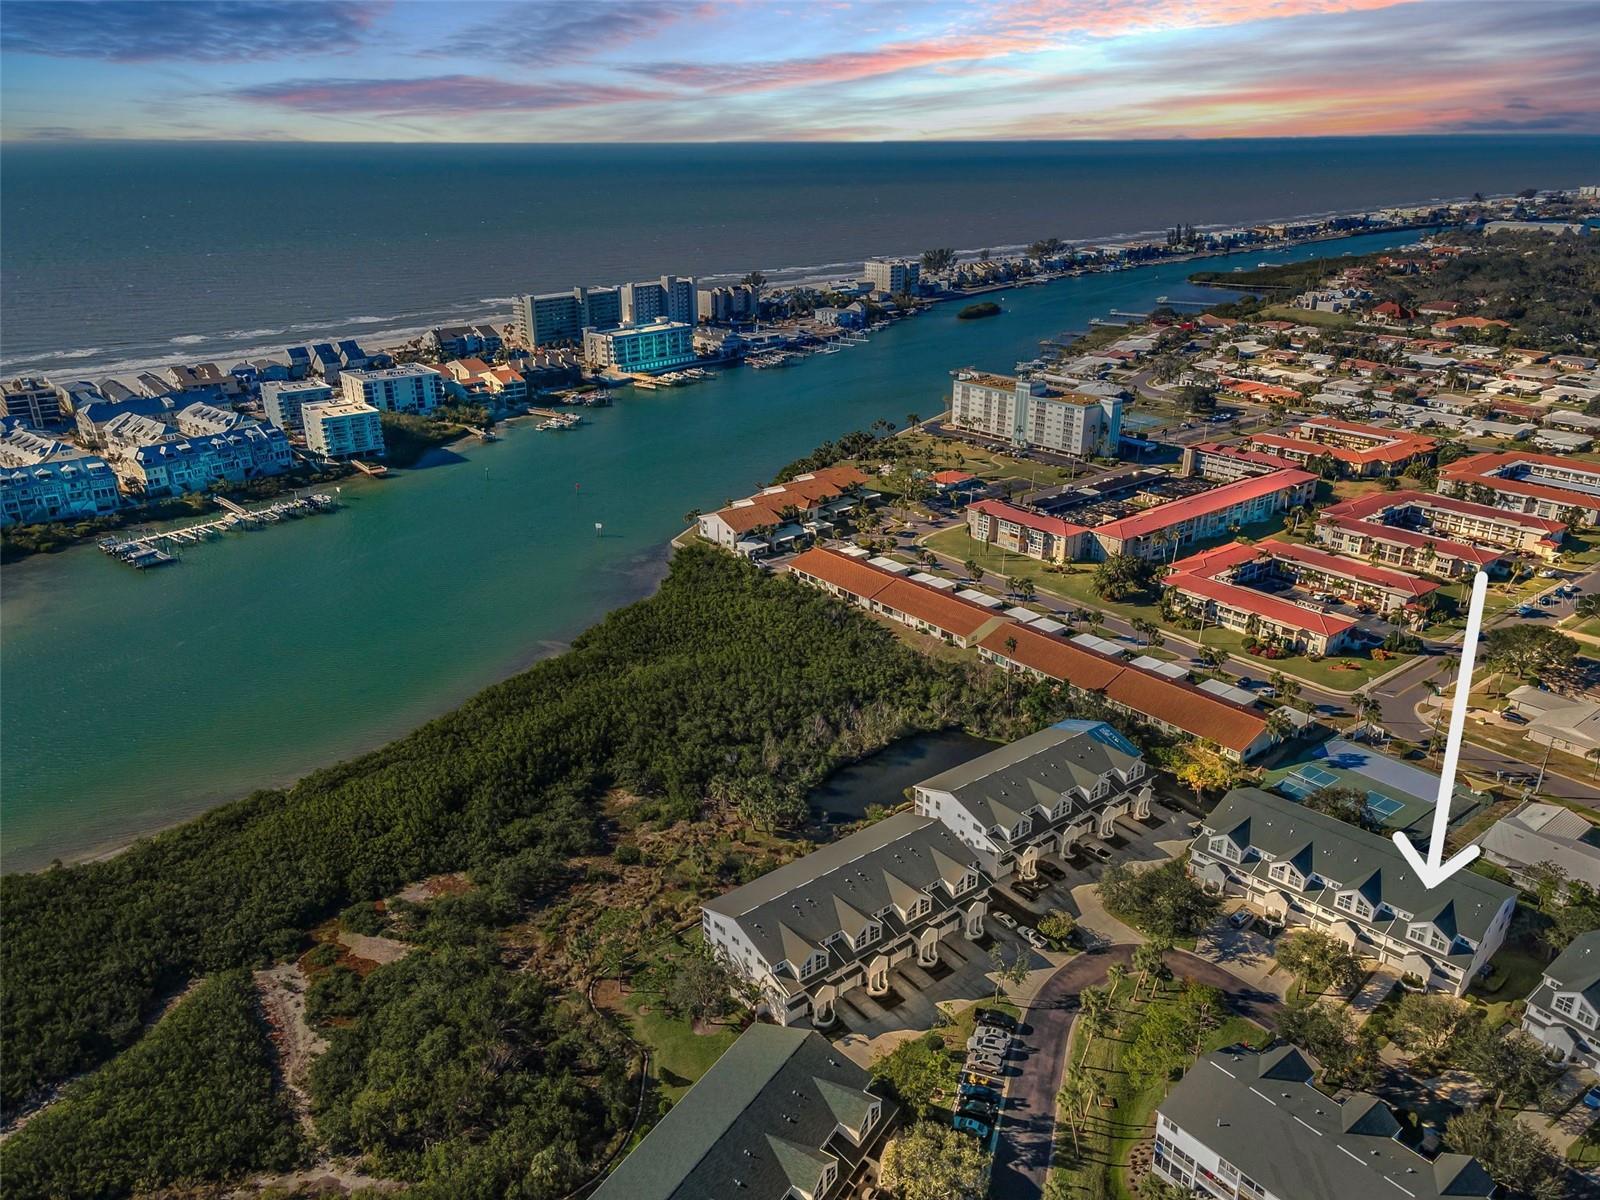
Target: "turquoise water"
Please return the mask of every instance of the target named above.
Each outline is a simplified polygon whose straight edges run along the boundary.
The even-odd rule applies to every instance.
[[[735,371],[694,387],[627,394],[575,431],[548,434],[520,421],[498,443],[466,445],[429,468],[344,486],[344,511],[190,548],[175,568],[136,574],[87,546],[5,568],[0,614],[5,634],[0,650],[0,865],[11,871],[96,851],[391,739],[562,645],[602,613],[650,591],[687,509],[715,507],[766,482],[779,466],[839,433],[912,412],[931,417],[946,403],[949,370],[966,364],[1004,370],[1037,353],[1037,343],[1116,307],[1142,311],[1160,295],[1205,296],[1182,282],[1193,265],[1167,265],[1007,291],[999,319],[961,323],[950,304],[877,333],[868,344],[780,371]],[[1237,262],[1376,249],[1410,240],[1410,235],[1375,235],[1274,255],[1251,250]]]

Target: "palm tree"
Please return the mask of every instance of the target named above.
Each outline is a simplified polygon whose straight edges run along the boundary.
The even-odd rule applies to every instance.
[[[1113,1027],[1113,1019],[1109,994],[1103,988],[1087,987],[1080,992],[1080,1015],[1078,1019],[1084,1036],[1084,1044],[1079,1066],[1085,1062],[1094,1039],[1110,1032]]]
[[[1107,976],[1111,991],[1110,995],[1114,1000],[1122,982],[1126,977],[1128,972],[1126,966],[1120,963],[1112,963],[1107,970]]]
[[[1023,578],[1015,583],[1015,592],[1023,601],[1032,601],[1036,595],[1036,586],[1032,578]]]
[[[963,566],[968,578],[975,584],[981,582],[984,577],[984,571],[975,559],[969,559],[964,562]]]
[[[1586,751],[1585,756],[1588,760],[1595,764],[1595,769],[1591,777],[1593,779],[1600,776],[1600,746]]]

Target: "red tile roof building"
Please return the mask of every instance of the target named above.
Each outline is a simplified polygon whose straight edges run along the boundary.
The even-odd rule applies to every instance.
[[[1172,680],[1025,626],[1009,624],[984,636],[979,643],[979,656],[1038,678],[1061,681],[1074,693],[1092,694],[1171,735],[1198,738],[1215,744],[1223,755],[1236,761],[1246,761],[1270,748],[1275,741],[1262,715],[1181,681]]]
[[[1268,472],[1244,478],[1192,495],[1155,504],[1132,514],[1091,526],[990,499],[967,508],[968,534],[976,540],[1045,561],[1060,563],[1081,560],[1100,560],[1122,552],[1145,558],[1171,559],[1179,547],[1226,535],[1233,526],[1248,527],[1309,501],[1315,493],[1316,476],[1280,464]]]
[[[1264,434],[1249,435],[1242,443],[1246,448],[1281,458],[1298,465],[1305,465],[1325,455],[1338,464],[1342,474],[1357,478],[1399,474],[1412,462],[1430,457],[1437,449],[1437,442],[1430,437],[1329,418],[1313,418],[1298,425],[1290,435]]]
[[[1315,595],[1328,595],[1390,615],[1391,620],[1421,617],[1427,600],[1441,585],[1394,570],[1372,566],[1297,543],[1269,540],[1253,544],[1231,543],[1178,562],[1162,583],[1179,609],[1237,632],[1252,634],[1264,641],[1279,639],[1298,653],[1335,654],[1357,641],[1358,620],[1315,600],[1297,600],[1262,590],[1291,584]]]
[[[807,532],[800,525],[807,522],[815,524],[871,495],[865,492],[869,477],[852,466],[834,466],[798,476],[785,484],[777,485],[712,513],[702,514],[697,520],[699,536],[734,551],[743,543],[770,547],[781,534],[785,541],[798,539]],[[785,534],[781,532],[792,525],[794,532]],[[792,519],[784,515],[792,509]]]
[[[1377,560],[1400,569],[1453,577],[1469,577],[1479,569],[1493,570],[1501,566],[1508,551],[1523,551],[1549,560],[1558,553],[1565,533],[1560,523],[1450,497],[1413,491],[1373,493],[1322,509],[1315,532],[1318,543],[1346,555]]]
[[[871,611],[935,636],[946,638],[962,646],[971,646],[986,633],[1008,622],[989,608],[914,581],[828,548],[812,547],[791,560],[787,568],[794,577]]]
[[[1592,526],[1600,523],[1600,464],[1569,458],[1512,451],[1477,454],[1446,465],[1439,470],[1439,491],[1565,524],[1567,512],[1576,507],[1583,523]]]

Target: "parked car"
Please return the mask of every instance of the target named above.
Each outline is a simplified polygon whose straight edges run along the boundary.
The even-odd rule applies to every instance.
[[[1036,899],[1044,890],[1044,884],[1040,882],[1023,880],[1014,882],[1010,885],[1011,890],[1030,900]]]
[[[1528,719],[1521,713],[1513,709],[1506,709],[1500,714],[1503,720],[1516,724],[1523,725],[1528,724]]]
[[[998,1112],[997,1106],[979,1101],[964,1103],[958,1108],[958,1115],[966,1117],[988,1124],[992,1124]]]
[[[972,1070],[969,1063],[968,1069],[964,1070],[960,1078],[963,1085],[986,1086],[993,1089],[999,1086],[999,1072],[981,1071]]]
[[[981,1008],[976,1010],[975,1017],[976,1023],[980,1026],[988,1026],[1000,1029],[1008,1033],[1015,1033],[1018,1027],[1018,1022],[1008,1014],[995,1009]]]
[[[1272,686],[1263,686],[1256,690],[1256,694],[1264,698],[1276,698],[1279,693],[1277,688]]]
[[[1527,604],[1522,604],[1516,609],[1517,615],[1525,617],[1536,617],[1542,615],[1537,608]]]
[[[1596,1085],[1583,1095],[1582,1101],[1585,1106],[1592,1109],[1600,1109],[1600,1085]]]
[[[1042,950],[1047,948],[1049,944],[1047,939],[1035,929],[1029,926],[1019,926],[1017,932],[1028,944],[1036,949]]]
[[[1551,579],[1560,578],[1562,573],[1552,568],[1548,568],[1538,572],[1541,578]]]
[[[1000,1104],[1002,1100],[1001,1095],[993,1089],[987,1086],[979,1084],[961,1084],[957,1092],[963,1099],[963,1104],[967,1098],[996,1105]]]
[[[1110,847],[1096,841],[1091,841],[1085,844],[1086,851],[1103,863],[1108,863],[1113,859],[1114,854]]]
[[[1246,929],[1254,922],[1255,914],[1248,909],[1240,909],[1229,918],[1229,923],[1233,928],[1241,931]]]
[[[992,1053],[1003,1058],[1010,1048],[1010,1036],[999,1031],[987,1030],[971,1036],[967,1043],[967,1050],[974,1053]]]
[[[1013,930],[1017,928],[1017,920],[1009,914],[1003,911],[997,911],[993,914],[996,921],[1007,928]]]
[[[1004,1075],[1004,1064],[1000,1059],[986,1056],[974,1055],[969,1057],[966,1064],[968,1068],[986,1072],[997,1077]]]
[[[956,1130],[973,1134],[981,1139],[988,1139],[992,1128],[985,1123],[970,1117],[958,1115],[953,1119],[952,1126]]]
[[[1047,876],[1058,881],[1063,881],[1067,878],[1064,870],[1052,863],[1042,861],[1039,865],[1039,869]]]

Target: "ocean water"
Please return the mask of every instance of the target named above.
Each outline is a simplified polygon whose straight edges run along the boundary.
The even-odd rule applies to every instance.
[[[1222,224],[1491,192],[1595,182],[1600,137],[1237,140],[1206,142],[607,146],[199,144],[10,144],[0,147],[0,371],[42,370],[70,379],[150,363],[236,357],[326,335],[382,339],[442,322],[506,315],[514,293],[651,278],[662,273],[735,276],[760,268],[777,279],[852,272],[866,256],[945,246],[966,250],[1022,244],[1044,235],[1080,240],[1164,229],[1174,223]]]
[[[1001,316],[961,322],[950,304],[875,333],[868,343],[777,371],[734,370],[702,384],[650,392],[621,391],[614,407],[586,411],[587,424],[558,434],[514,422],[500,442],[464,444],[423,469],[343,484],[343,510],[186,549],[179,565],[137,573],[88,546],[7,566],[0,578],[0,867],[16,871],[103,849],[261,787],[274,786],[393,738],[562,645],[606,611],[650,592],[688,509],[717,507],[762,485],[785,463],[846,430],[936,413],[948,402],[950,370],[968,365],[1004,370],[1038,352],[1038,343],[1115,309],[1143,311],[1159,297],[1218,299],[1184,282],[1194,264],[1175,263],[1000,292]],[[1380,250],[1413,239],[1393,232],[1283,251],[1205,260],[1209,268]]]

